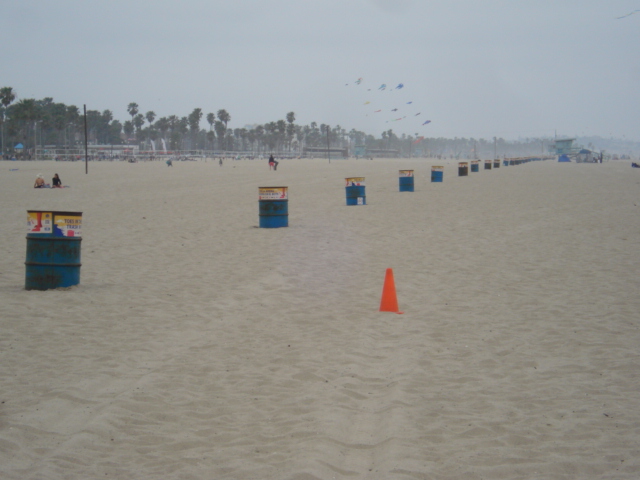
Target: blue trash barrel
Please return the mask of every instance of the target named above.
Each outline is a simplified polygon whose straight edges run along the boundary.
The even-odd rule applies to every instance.
[[[443,166],[432,166],[431,173],[431,182],[443,182]]]
[[[259,187],[259,228],[273,228],[288,227],[288,187]]]
[[[497,160],[494,160],[493,164],[493,168],[495,169],[500,167],[500,161],[496,159]]]
[[[509,165],[512,166],[516,165],[515,161],[516,162],[514,159],[510,159],[509,161]]]
[[[346,206],[361,205],[366,205],[365,182],[365,177],[350,177],[345,179],[346,183]]]
[[[468,176],[468,162],[459,162],[458,167],[458,172],[459,176]]]
[[[399,192],[414,192],[414,181],[413,170],[399,170]]]
[[[484,165],[484,169],[487,170],[491,170],[492,168],[492,163],[489,159],[489,161],[485,161]]]
[[[25,290],[45,290],[63,287],[70,287],[80,283],[81,231],[82,212],[28,211],[28,222],[25,286]]]
[[[479,172],[479,161],[472,161],[471,164],[471,172]]]
[[[505,160],[507,159],[503,160],[503,166],[509,166],[509,160]]]

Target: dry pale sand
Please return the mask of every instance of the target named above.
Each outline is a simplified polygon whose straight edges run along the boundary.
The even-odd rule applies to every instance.
[[[640,172],[624,161],[599,165],[540,162],[457,176],[457,162],[417,160],[283,160],[277,172],[268,171],[267,160],[175,163],[91,163],[86,176],[83,163],[0,162],[0,360],[0,477],[4,479],[333,479],[636,479],[640,477]],[[79,287],[41,292],[24,290],[26,210],[83,211],[82,273]],[[289,186],[289,229],[259,229],[257,186]],[[402,315],[378,312],[385,268],[393,267]],[[366,176],[367,206],[345,206],[344,177]],[[31,188],[38,172],[49,179],[57,172],[70,189],[38,190]],[[415,169],[416,192],[398,193],[398,169]],[[430,184],[430,165],[445,164],[444,184]]]

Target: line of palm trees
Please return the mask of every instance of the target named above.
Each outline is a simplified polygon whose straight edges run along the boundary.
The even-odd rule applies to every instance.
[[[339,125],[332,127],[314,122],[306,126],[295,125],[295,112],[288,112],[283,119],[243,128],[230,128],[231,115],[224,109],[204,115],[202,109],[196,108],[187,116],[172,115],[158,118],[154,111],[141,112],[138,103],[130,102],[126,109],[131,119],[123,122],[115,119],[112,110],[87,110],[87,128],[88,142],[92,144],[139,144],[144,149],[158,148],[172,150],[209,150],[255,152],[300,152],[304,146],[327,146],[327,133],[332,147],[343,147],[350,143],[375,142],[375,137],[353,129],[348,133]],[[50,96],[41,100],[31,99],[21,99],[15,103],[16,94],[12,87],[2,87],[0,91],[1,151],[6,154],[16,143],[22,143],[27,150],[48,145],[76,147],[84,143],[84,120],[79,107],[56,102]],[[208,130],[200,128],[203,115],[209,126]]]
[[[143,150],[195,150],[262,153],[275,152],[298,154],[306,147],[321,147],[342,148],[362,145],[369,149],[395,150],[402,155],[444,155],[458,157],[492,156],[495,150],[511,155],[525,155],[540,153],[542,139],[528,139],[513,143],[498,138],[493,142],[482,139],[448,138],[424,138],[417,135],[397,135],[391,130],[384,131],[378,138],[354,129],[347,131],[339,125],[333,126],[312,122],[308,125],[297,125],[295,112],[288,112],[283,119],[241,128],[230,128],[231,115],[224,109],[204,114],[201,108],[196,108],[187,116],[172,115],[158,118],[154,111],[141,112],[138,103],[132,102],[125,107],[130,119],[120,123],[110,110],[87,110],[87,131],[89,143],[107,145],[136,144]],[[49,145],[75,147],[84,144],[84,120],[77,106],[54,102],[53,98],[16,100],[17,95],[12,87],[1,87],[0,94],[1,151],[6,155],[16,143],[22,143],[26,150]],[[203,117],[209,125],[208,130],[200,127]]]
[[[150,111],[145,114],[139,113],[139,105],[131,102],[126,108],[132,120],[124,123],[123,130],[130,140],[134,140],[131,135],[137,134],[137,141],[144,142],[162,139],[170,150],[211,150],[253,152],[257,153],[269,151],[288,152],[300,152],[303,145],[315,146],[326,145],[326,133],[328,126],[314,122],[307,126],[295,125],[295,112],[288,112],[283,120],[272,121],[262,125],[232,129],[227,126],[232,116],[223,108],[216,113],[210,112],[204,117],[209,125],[209,131],[199,128],[203,114],[202,109],[196,108],[186,117],[169,116],[160,118],[154,122],[156,117],[154,112]],[[329,135],[334,146],[344,146],[346,133],[339,125],[330,129]],[[353,130],[350,134],[350,140],[364,141],[366,134]],[[145,128],[145,118],[148,124]]]

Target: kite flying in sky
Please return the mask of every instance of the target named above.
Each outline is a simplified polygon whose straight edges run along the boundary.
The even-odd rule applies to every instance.
[[[640,10],[635,10],[627,14],[620,17],[616,17],[615,19],[622,19],[632,15],[638,12],[640,12]]]
[[[392,83],[376,83],[378,92],[387,91],[392,92],[401,91],[392,95],[382,94],[376,94],[374,88],[366,88],[371,87],[371,83],[366,83],[361,76],[352,82],[356,85],[364,85],[362,92],[370,92],[360,97],[360,103],[366,111],[362,112],[368,117],[371,113],[383,113],[376,117],[386,123],[401,121],[408,118],[410,119],[422,115],[418,105],[412,105],[416,102],[406,100],[416,93],[409,87],[406,92],[404,83],[396,83],[394,88]],[[400,112],[406,115],[398,118],[388,118],[388,112]],[[403,108],[395,107],[392,102],[399,102],[395,104],[407,105]],[[431,123],[431,119],[422,123],[423,126]],[[400,95],[400,99],[396,98]]]

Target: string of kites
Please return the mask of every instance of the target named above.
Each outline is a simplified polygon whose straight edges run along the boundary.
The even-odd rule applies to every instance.
[[[640,10],[635,10],[631,12],[622,16],[614,18],[617,19],[622,19],[630,16],[636,13],[640,12]]]
[[[387,84],[383,83],[376,90],[380,92],[385,91],[392,91],[401,90],[404,88],[404,84],[402,83],[397,84],[397,86],[388,88]],[[383,113],[384,111],[393,112],[397,112],[401,110],[396,107],[391,109],[386,110],[379,108],[373,111],[374,114]],[[388,120],[387,119],[385,123],[400,121],[405,119],[409,116],[404,114],[404,116]],[[363,78],[358,78],[354,83],[359,86],[363,83]],[[431,123],[431,120],[427,120],[421,123],[423,126]],[[364,105],[372,105],[372,101],[368,100],[364,102]],[[420,116],[422,112],[418,112],[410,116],[415,117]],[[409,101],[404,103],[407,105],[412,105],[414,101]],[[370,92],[373,90],[369,88],[366,92]],[[350,84],[346,84],[347,87]]]

